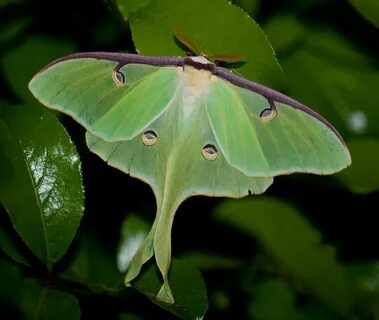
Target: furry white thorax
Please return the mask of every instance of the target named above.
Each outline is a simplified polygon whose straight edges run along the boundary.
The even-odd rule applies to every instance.
[[[194,57],[190,57],[188,58],[195,62],[206,65],[206,64],[210,64],[211,63],[208,59],[203,56],[192,56]]]
[[[196,107],[202,105],[202,100],[206,95],[208,91],[209,84],[217,79],[210,71],[203,69],[197,69],[189,65],[185,65],[183,70],[181,67],[179,72],[183,72],[182,93],[182,106],[185,119],[190,116]],[[193,57],[196,58],[203,58],[202,62],[203,61],[209,61],[202,57]]]

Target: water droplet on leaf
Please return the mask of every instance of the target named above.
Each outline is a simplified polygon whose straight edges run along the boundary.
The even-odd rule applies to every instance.
[[[203,157],[207,160],[212,161],[216,160],[218,156],[218,152],[215,146],[208,144],[202,149],[202,153]]]
[[[158,141],[158,138],[155,132],[150,130],[143,133],[141,139],[143,144],[147,146],[151,146],[155,145]]]

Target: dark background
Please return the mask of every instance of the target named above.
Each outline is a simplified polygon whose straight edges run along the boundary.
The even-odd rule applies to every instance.
[[[359,261],[374,262],[378,260],[378,232],[377,215],[379,211],[379,182],[362,193],[353,192],[349,185],[356,182],[337,177],[322,177],[297,174],[275,178],[274,184],[267,190],[267,195],[281,199],[299,209],[312,226],[322,234],[322,242],[330,244],[337,248],[338,259],[345,265]],[[34,35],[39,34],[66,40],[74,45],[78,51],[134,51],[130,28],[111,4],[103,1],[69,1],[60,2],[42,1],[19,1],[0,7],[0,29],[18,19],[27,17],[31,20],[26,28],[9,37],[7,41],[1,42],[0,58]],[[134,212],[151,223],[155,209],[154,196],[149,186],[108,166],[98,157],[87,150],[84,138],[85,131],[67,116],[60,118],[77,146],[82,162],[83,177],[85,188],[85,212],[79,231],[93,233],[109,250],[114,251],[119,241],[119,228],[128,212]],[[372,70],[378,70],[378,30],[363,17],[346,1],[299,1],[274,1],[264,0],[251,15],[265,29],[273,17],[285,14],[295,17],[310,29],[319,25],[349,42],[370,60]],[[237,229],[215,220],[211,213],[224,199],[197,197],[188,200],[181,206],[176,217],[172,235],[174,256],[179,256],[190,250],[213,251],[245,261],[253,260],[264,251],[257,241]],[[239,288],[245,270],[207,271],[203,273],[210,299],[210,309],[207,319],[249,318],[245,310],[251,296]],[[121,312],[135,312],[148,319],[167,319],[175,317],[152,304],[143,296],[136,293],[127,295],[127,304],[122,296],[114,297],[107,295],[79,294],[83,319],[114,319]],[[8,81],[5,73],[0,78],[0,99],[10,104],[23,103]],[[351,133],[344,134],[344,128],[336,127],[341,130],[349,145],[350,139],[376,139],[375,134],[365,133],[358,135]],[[295,42],[291,47],[278,53],[280,64],[303,44]],[[215,297],[216,292],[226,293],[228,303],[225,309]],[[75,241],[68,254],[60,263],[61,268],[65,267],[75,246]],[[10,227],[10,220],[2,213],[3,223]],[[371,150],[367,158],[375,157],[377,150]],[[353,166],[366,166],[364,162],[356,164],[353,153]],[[37,266],[31,272],[37,274],[43,270],[42,265],[40,270]],[[289,86],[285,92],[291,94],[296,91]],[[378,169],[374,167],[371,174],[376,178]],[[33,60],[32,56],[25,58]]]

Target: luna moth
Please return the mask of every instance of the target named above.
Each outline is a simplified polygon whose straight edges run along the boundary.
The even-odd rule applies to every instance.
[[[143,264],[154,255],[164,282],[156,297],[160,300],[169,303],[175,302],[167,279],[171,257],[171,230],[175,213],[180,204],[189,197],[196,195],[219,196],[239,198],[249,194],[261,194],[272,184],[274,176],[300,172],[318,174],[332,174],[348,166],[351,162],[350,154],[342,138],[334,127],[316,112],[287,96],[262,85],[243,78],[226,69],[216,65],[203,56],[173,57],[162,57],[99,52],[73,54],[54,61],[34,76],[29,85],[30,90],[41,103],[50,108],[68,114],[87,130],[86,138],[89,149],[109,164],[149,184],[156,196],[157,212],[151,229],[134,256],[126,274],[125,283],[128,284],[139,275]]]

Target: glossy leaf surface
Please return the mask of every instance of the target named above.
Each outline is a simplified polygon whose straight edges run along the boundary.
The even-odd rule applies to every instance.
[[[0,200],[10,216],[13,226],[28,246],[38,258],[47,263],[55,263],[65,253],[75,234],[83,213],[83,191],[81,177],[79,157],[73,144],[70,140],[66,132],[55,117],[48,112],[29,107],[9,107],[2,110],[0,116],[1,141],[0,148],[0,164],[2,169],[0,173]]]

